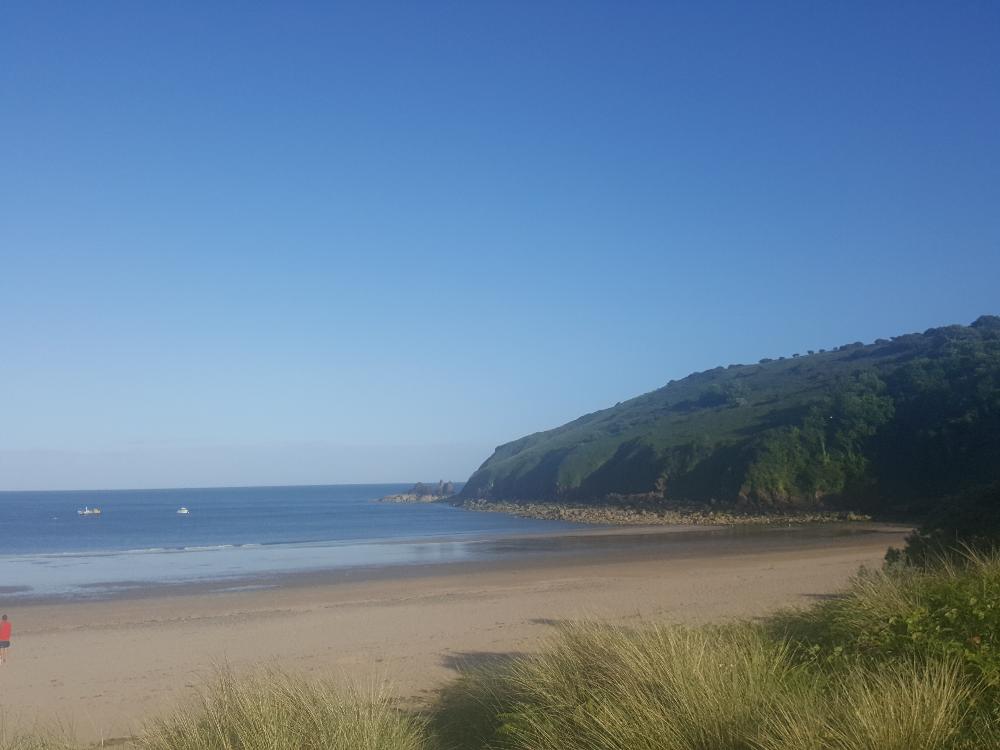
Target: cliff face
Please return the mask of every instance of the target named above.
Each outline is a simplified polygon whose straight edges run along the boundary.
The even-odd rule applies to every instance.
[[[461,497],[494,500],[600,501],[619,495],[644,495],[667,502],[722,502],[761,507],[808,507],[847,501],[853,506],[908,512],[961,485],[1000,479],[1000,317],[984,316],[970,326],[951,326],[885,339],[747,365],[731,365],[691,375],[654,391],[547,431],[530,435],[499,447],[464,486]]]

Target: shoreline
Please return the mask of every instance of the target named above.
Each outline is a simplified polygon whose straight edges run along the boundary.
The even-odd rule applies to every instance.
[[[728,548],[715,550],[717,555],[725,556],[763,541],[768,534],[774,542],[784,535],[790,548],[810,547],[819,538],[829,541],[854,535],[877,534],[899,535],[913,530],[908,526],[870,522],[815,522],[808,525],[753,524],[744,526],[727,524],[595,525],[572,529],[482,537],[422,537],[386,540],[368,540],[350,544],[380,544],[461,546],[472,550],[468,559],[384,564],[377,563],[270,573],[251,573],[184,581],[128,581],[100,582],[82,587],[95,593],[30,594],[21,587],[9,587],[6,605],[19,608],[49,605],[68,605],[191,596],[216,595],[287,588],[453,575],[460,572],[497,570],[529,562],[539,568],[567,563],[580,558],[640,559],[683,556],[709,539],[728,540]]]
[[[575,503],[504,500],[464,499],[454,496],[433,501],[470,511],[504,513],[520,517],[543,520],[555,520],[585,524],[625,526],[761,526],[872,522],[871,516],[848,511],[805,510],[782,512],[743,511],[729,506],[721,505],[714,509],[707,509],[701,505],[662,507],[650,502],[624,502]]]

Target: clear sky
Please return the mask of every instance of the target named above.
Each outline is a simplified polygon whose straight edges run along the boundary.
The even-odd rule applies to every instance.
[[[660,386],[692,371],[971,320],[1000,308],[1000,2],[398,2],[10,2],[0,7],[0,489],[316,483],[464,479],[497,445]]]

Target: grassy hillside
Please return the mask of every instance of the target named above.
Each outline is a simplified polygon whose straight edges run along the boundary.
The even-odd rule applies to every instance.
[[[589,414],[556,429],[530,435],[499,447],[464,486],[462,497],[487,499],[601,501],[619,495],[642,496],[668,503],[730,503],[763,508],[845,504],[895,513],[919,511],[930,501],[961,486],[1000,479],[1000,317],[983,316],[969,326],[950,326],[897,337],[745,365],[731,365],[695,374],[608,409]]]

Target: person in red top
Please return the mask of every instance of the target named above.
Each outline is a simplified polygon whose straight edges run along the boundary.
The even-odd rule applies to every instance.
[[[10,645],[11,631],[11,623],[5,613],[0,620],[0,664],[5,663],[7,651]]]

